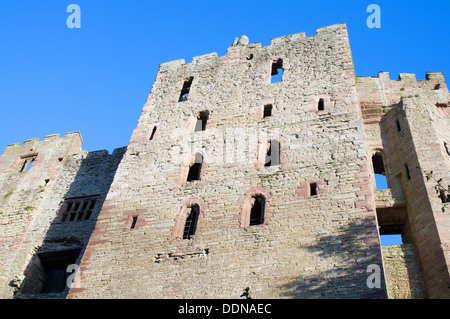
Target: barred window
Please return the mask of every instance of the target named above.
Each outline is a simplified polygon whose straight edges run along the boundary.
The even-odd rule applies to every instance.
[[[190,211],[186,219],[186,220],[183,233],[183,239],[189,239],[194,235],[196,230],[199,213],[199,205],[195,205],[189,208]]]
[[[96,197],[87,197],[66,199],[62,206],[62,221],[69,221],[86,220],[90,219],[94,208],[99,197],[95,196]]]

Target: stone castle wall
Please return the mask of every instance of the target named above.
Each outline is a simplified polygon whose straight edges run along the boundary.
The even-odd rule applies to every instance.
[[[394,286],[403,297],[414,287],[422,297],[448,297],[448,214],[444,213],[446,206],[435,193],[433,181],[427,181],[422,172],[431,170],[446,182],[450,160],[448,133],[448,89],[441,73],[429,72],[425,81],[416,81],[414,75],[401,74],[399,80],[391,80],[385,71],[372,78],[355,77],[346,25],[339,24],[317,29],[317,35],[308,37],[301,33],[273,39],[269,46],[251,42],[244,36],[233,44],[222,58],[213,53],[192,58],[191,64],[181,60],[162,63],[129,144],[111,154],[105,151],[88,153],[82,150],[80,133],[69,133],[63,138],[52,136],[9,146],[0,158],[0,213],[2,233],[0,240],[2,275],[0,279],[2,297],[44,298],[238,298],[246,287],[250,287],[252,298],[386,298]],[[80,267],[78,284],[57,294],[40,294],[50,267],[58,259],[71,260]],[[379,234],[400,233],[409,248],[402,253],[380,246]],[[382,156],[389,189],[376,190],[372,155]],[[371,264],[380,267],[380,287],[370,288],[367,281]],[[198,208],[198,217],[195,232],[185,238],[186,222],[194,207]],[[251,219],[256,198],[263,198],[263,217],[255,226]],[[402,284],[401,268],[411,269],[408,263],[414,263],[415,284]],[[29,171],[19,172],[28,157],[36,159]],[[270,83],[275,69],[283,73],[281,81]],[[201,160],[201,170],[193,181],[191,173]],[[408,256],[406,266],[399,266],[398,256]],[[266,166],[268,149],[273,166]],[[410,168],[406,177],[405,164]]]

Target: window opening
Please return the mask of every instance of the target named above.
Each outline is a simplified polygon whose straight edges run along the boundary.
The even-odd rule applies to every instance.
[[[317,183],[311,183],[310,186],[310,196],[314,196],[317,195]]]
[[[67,221],[86,220],[90,219],[97,200],[97,198],[88,197],[90,198],[82,198],[70,199],[66,204],[62,206],[62,221]]]
[[[372,156],[372,161],[374,173],[375,177],[376,189],[388,189],[387,179],[385,169],[384,163],[381,154],[377,153]]]
[[[272,111],[273,107],[272,104],[266,104],[268,105],[264,105],[263,118],[272,116]]]
[[[401,130],[401,127],[399,121],[400,120],[396,120],[397,133],[398,132],[402,131]]]
[[[263,224],[264,222],[265,201],[264,197],[260,195],[259,196],[251,197],[254,201],[253,205],[251,209],[250,218],[250,226]]]
[[[267,153],[265,159],[265,165],[266,167],[279,165],[280,161],[280,145],[279,141],[275,140],[270,140],[268,143]]]
[[[68,266],[75,263],[80,253],[81,249],[72,249],[68,250],[49,252],[44,252],[37,254],[43,266],[44,270],[46,274],[45,281],[40,293],[59,293],[64,291],[66,287],[67,279],[72,273],[67,271]]]
[[[380,242],[382,246],[398,245],[411,242],[409,237],[408,239],[408,228],[404,228],[409,226],[407,213],[405,208],[394,208],[391,207],[387,208],[376,208],[377,220],[380,237]]]
[[[410,172],[408,166],[405,164],[404,166],[406,175],[406,179],[409,180],[411,179]]]
[[[187,181],[191,181],[200,180],[200,174],[203,161],[203,157],[200,153],[196,153],[195,156],[194,163],[190,166],[188,174]]]
[[[324,109],[324,99],[322,98],[320,98],[318,104],[318,111],[323,111]]]
[[[191,84],[192,86],[193,77],[190,77],[189,79],[184,82],[179,99],[179,102],[186,101],[187,101],[190,90]]]
[[[195,132],[199,131],[203,131],[206,129],[206,125],[209,117],[209,112],[207,111],[203,111],[198,114],[196,121],[195,129],[194,130]]]
[[[281,82],[282,81],[283,71],[283,62],[281,58],[276,60],[272,63],[271,79],[271,83]]]
[[[139,216],[133,216],[132,219],[132,223],[130,229],[134,229],[136,225],[138,217]]]
[[[36,156],[31,157],[25,158],[22,166],[20,170],[20,172],[25,172],[23,171],[29,172],[32,167],[36,158]]]
[[[157,128],[155,125],[153,129],[149,140],[153,140],[154,137],[156,132]]]
[[[195,235],[197,224],[199,213],[199,208],[198,204],[193,206],[188,209],[190,210],[185,223],[183,234],[183,239],[189,239],[194,235]]]

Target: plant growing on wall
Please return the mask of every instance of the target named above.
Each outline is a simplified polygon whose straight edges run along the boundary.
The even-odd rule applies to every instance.
[[[447,189],[443,184],[443,180],[442,178],[436,179],[433,174],[433,170],[429,172],[424,172],[427,181],[432,180],[436,183],[434,187],[435,190],[442,202],[443,203],[449,203],[450,201],[450,185],[447,185]],[[444,207],[442,210],[445,211]]]

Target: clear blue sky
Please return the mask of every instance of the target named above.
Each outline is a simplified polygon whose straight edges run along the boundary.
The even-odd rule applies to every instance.
[[[39,0],[1,0],[0,8],[0,153],[9,144],[56,133],[63,135],[67,132],[80,130],[84,141],[84,148],[90,151],[105,149],[110,150],[127,145],[153,83],[160,63],[182,58],[189,62],[193,56],[214,52],[222,57],[236,36],[247,35],[251,43],[258,42],[268,46],[271,38],[302,32],[308,36],[315,35],[315,28],[343,22],[347,24],[356,73],[361,76],[375,76],[380,71],[388,71],[395,80],[399,73],[416,73],[418,79],[424,79],[426,71],[440,71],[450,78],[449,42],[450,1],[375,0],[255,1],[217,1],[207,0],[173,1]],[[68,4],[77,3],[81,9],[81,29],[69,29],[66,24]],[[373,2],[381,7],[381,29],[367,28],[367,6]]]

